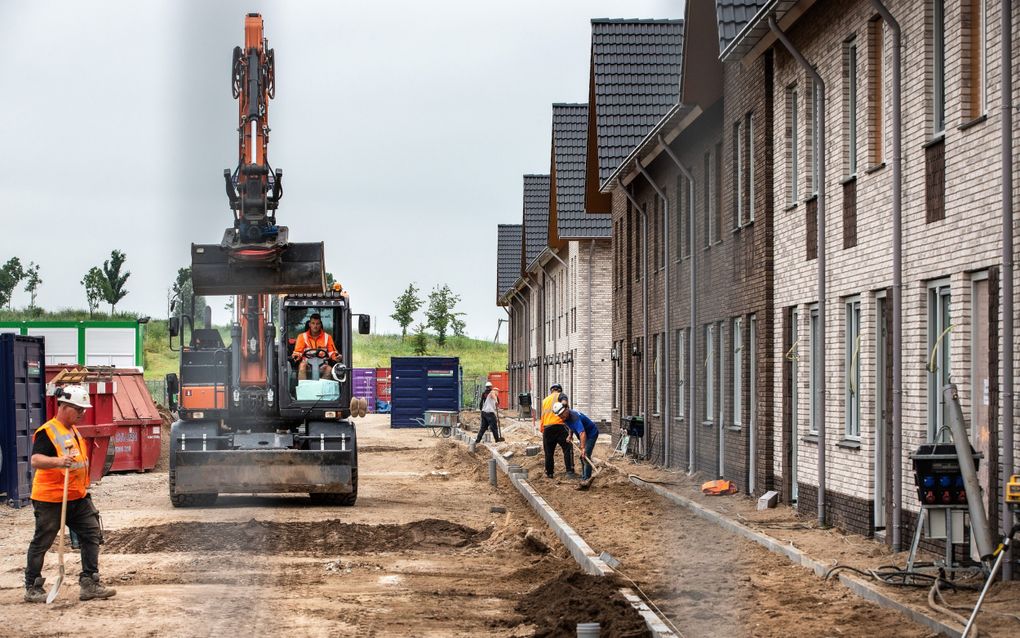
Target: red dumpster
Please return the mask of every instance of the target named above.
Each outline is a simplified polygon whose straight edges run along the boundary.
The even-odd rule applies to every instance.
[[[116,390],[113,407],[113,421],[116,428],[114,438],[115,453],[111,471],[146,471],[154,468],[160,456],[162,421],[145,384],[142,373],[132,369],[116,369],[113,374],[116,381]]]
[[[488,381],[492,383],[494,388],[498,389],[499,393],[498,405],[500,409],[508,409],[509,403],[509,378],[507,372],[504,371],[500,372],[490,372],[488,375]]]
[[[391,368],[376,368],[376,399],[390,403],[391,399]]]
[[[97,481],[108,471],[113,459],[110,455],[110,440],[116,432],[117,427],[114,421],[114,399],[117,388],[116,381],[88,381],[79,383],[89,391],[92,408],[87,410],[76,425],[86,443],[89,460],[91,480]],[[55,386],[49,382],[58,374],[67,368],[63,366],[46,366],[47,392],[47,418],[53,418],[56,412],[56,401],[53,395]]]

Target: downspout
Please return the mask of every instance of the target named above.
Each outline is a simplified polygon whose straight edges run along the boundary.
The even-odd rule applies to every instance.
[[[902,151],[901,119],[902,115],[901,78],[901,32],[899,24],[880,0],[871,0],[874,6],[890,29],[893,41],[892,62],[892,133],[893,153],[892,177],[893,181],[892,234],[893,245],[892,326],[892,440],[890,454],[892,461],[892,551],[900,551],[902,540],[902,356]]]
[[[1002,0],[1000,7],[1001,33],[1001,98],[1002,120],[1001,136],[1002,188],[1002,315],[1004,319],[1002,332],[1003,388],[1003,456],[1002,465],[1005,470],[1002,481],[1001,502],[1002,531],[1006,534],[1012,525],[1013,510],[1006,506],[1005,497],[1009,474],[1014,469],[1014,439],[1013,435],[1014,419],[1014,307],[1013,290],[1014,265],[1013,190],[1012,129],[1013,125],[1012,104],[1012,12],[1013,3],[1009,0]],[[1012,580],[1012,557],[1008,554],[1003,565],[1003,579]]]
[[[646,353],[648,341],[648,281],[647,258],[647,215],[645,210],[636,200],[627,188],[621,184],[621,189],[632,204],[641,213],[642,223],[642,319],[643,324],[642,351],[640,355],[642,360],[641,417],[645,419],[648,404],[647,361]],[[641,442],[642,451],[646,451],[646,444],[643,436]]]
[[[774,15],[769,15],[769,27],[773,33],[813,81],[815,102],[814,116],[815,122],[814,159],[816,163],[818,179],[817,190],[817,266],[818,310],[818,349],[811,356],[817,357],[819,374],[816,392],[818,399],[818,481],[817,516],[820,527],[826,525],[825,507],[826,485],[826,419],[825,415],[826,379],[826,321],[825,230],[826,223],[825,210],[825,172],[826,164],[824,156],[825,146],[825,85],[815,68],[809,64],[777,25]]]
[[[668,199],[638,160],[635,164],[640,172],[663,201],[663,235],[662,239],[664,246],[664,295],[663,299],[664,335],[662,351],[665,355],[665,360],[663,380],[664,388],[663,397],[664,401],[663,410],[663,465],[668,468],[670,464],[671,422],[672,418],[670,396],[670,367],[669,363],[671,324],[670,320],[671,308],[670,304],[669,251],[669,211]]]
[[[695,406],[696,396],[696,363],[696,322],[697,316],[696,291],[695,251],[693,249],[689,258],[690,286],[689,300],[690,308],[690,321],[689,336],[687,345],[688,367],[688,386],[689,398],[687,414],[688,426],[688,472],[692,474],[695,470],[695,450],[694,443],[696,410]],[[688,182],[691,205],[691,210],[694,211],[695,183],[693,175],[686,169],[661,135],[657,138],[668,156]],[[693,247],[694,227],[694,214],[688,218],[688,237]]]
[[[590,243],[587,270],[587,287],[588,291],[587,298],[587,310],[588,322],[587,336],[588,370],[587,375],[588,379],[587,388],[589,409],[594,411],[593,392],[593,342],[592,338],[593,324],[592,314],[593,310],[592,305],[593,271],[593,259],[595,247],[595,241],[593,238]]]

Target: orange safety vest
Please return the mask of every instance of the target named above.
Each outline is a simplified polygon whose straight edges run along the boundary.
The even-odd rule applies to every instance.
[[[294,353],[299,354],[303,353],[305,350],[313,348],[326,350],[331,357],[336,355],[337,351],[334,342],[328,333],[323,330],[320,334],[318,338],[312,337],[309,330],[300,334],[296,340],[294,349]]]
[[[543,399],[541,416],[540,431],[544,432],[545,426],[565,423],[560,417],[553,413],[552,408],[553,404],[557,402],[560,392],[554,392]]]
[[[38,428],[33,436],[33,444],[36,436],[43,432],[49,437],[59,455],[63,454],[65,449],[70,448],[67,453],[75,459],[68,471],[68,501],[80,499],[86,496],[89,483],[89,466],[85,443],[78,430],[74,426],[66,427],[55,417]],[[62,502],[65,469],[35,469],[31,498],[38,501],[56,503]]]

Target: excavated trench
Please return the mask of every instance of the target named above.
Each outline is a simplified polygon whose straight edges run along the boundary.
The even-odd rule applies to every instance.
[[[403,524],[370,525],[332,520],[313,522],[277,522],[252,519],[244,523],[214,522],[178,522],[108,531],[104,552],[127,554],[141,554],[161,552],[256,552],[260,554],[282,554],[367,553],[415,549],[419,550],[456,549],[474,546],[486,540],[491,534],[491,529],[477,530],[442,519],[426,519]]]

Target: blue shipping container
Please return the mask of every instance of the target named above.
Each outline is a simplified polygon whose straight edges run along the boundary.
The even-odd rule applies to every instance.
[[[28,503],[31,495],[32,477],[30,462],[33,435],[36,429],[46,422],[45,387],[45,355],[43,338],[4,334],[0,338],[0,493],[8,504],[19,507]]]
[[[391,427],[419,427],[419,423],[413,419],[423,418],[426,410],[449,411],[460,411],[460,376],[459,359],[455,357],[392,357],[391,361],[392,393],[390,404],[391,414]]]

